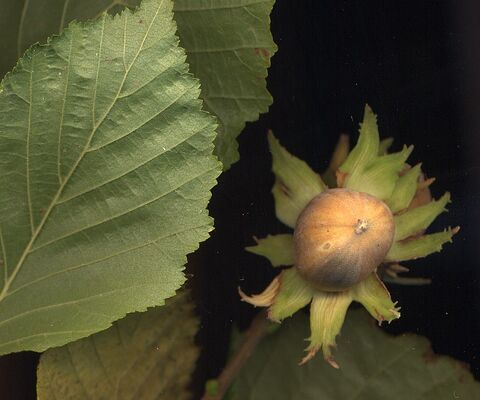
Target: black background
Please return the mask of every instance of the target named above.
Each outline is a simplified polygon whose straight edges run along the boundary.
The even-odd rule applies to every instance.
[[[480,377],[480,273],[478,258],[480,254],[480,184],[480,138],[480,2],[476,0],[451,1],[277,0],[272,16],[272,31],[279,48],[272,61],[268,82],[274,101],[269,113],[253,124],[249,124],[240,137],[240,161],[220,177],[211,202],[211,213],[216,218],[214,235],[190,258],[189,273],[203,324],[197,340],[203,349],[194,384],[197,398],[202,393],[204,380],[218,375],[226,358],[230,329],[234,323],[245,329],[255,311],[240,301],[237,292],[238,284],[249,293],[263,290],[275,273],[266,260],[243,251],[244,246],[252,244],[252,237],[289,231],[275,218],[270,190],[273,182],[266,137],[267,128],[272,128],[285,147],[319,171],[325,168],[339,133],[347,132],[355,139],[365,103],[369,103],[379,116],[380,133],[383,137],[394,136],[397,151],[403,143],[415,145],[411,163],[423,161],[424,171],[438,179],[432,189],[436,198],[449,189],[453,199],[449,213],[441,216],[432,226],[432,232],[448,226],[461,225],[461,231],[443,252],[408,264],[416,275],[433,277],[433,283],[426,287],[390,287],[392,295],[402,305],[402,318],[387,327],[390,332],[412,332],[428,336],[436,352],[450,355],[470,364],[476,378]],[[0,358],[0,399],[34,399],[36,354],[24,353]]]
[[[435,352],[450,355],[469,364],[476,377],[480,377],[480,273],[479,265],[480,201],[480,135],[480,1],[296,1],[278,0],[272,15],[272,31],[279,50],[272,60],[268,83],[274,102],[269,113],[247,127],[240,137],[240,161],[220,177],[219,184],[215,189],[210,209],[216,221],[213,236],[191,260],[190,270],[194,276],[195,292],[203,322],[199,340],[204,349],[197,372],[195,386],[197,393],[201,392],[204,379],[218,376],[226,356],[229,330],[234,322],[245,328],[255,311],[250,305],[240,303],[236,288],[239,284],[249,293],[256,293],[264,289],[276,273],[266,259],[245,252],[242,247],[253,244],[252,237],[290,231],[275,219],[271,190],[273,179],[266,137],[266,130],[271,127],[284,146],[319,172],[325,168],[339,133],[349,133],[356,141],[358,125],[366,102],[378,113],[381,137],[395,137],[394,150],[399,150],[403,144],[415,144],[415,149],[409,161],[414,164],[421,161],[428,176],[438,178],[431,190],[436,198],[447,190],[451,192],[453,201],[447,213],[440,216],[431,227],[432,233],[448,226],[461,225],[461,231],[442,252],[405,264],[412,267],[412,275],[434,278],[431,286],[415,287],[389,286],[392,296],[402,306],[402,317],[385,328],[392,333],[412,332],[426,336],[431,340]]]

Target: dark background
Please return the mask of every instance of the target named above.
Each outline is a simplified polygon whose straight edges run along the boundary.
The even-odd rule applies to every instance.
[[[203,324],[198,339],[203,349],[194,384],[197,396],[202,392],[204,380],[218,375],[226,359],[230,328],[237,323],[244,329],[256,310],[238,300],[237,286],[241,285],[249,293],[262,291],[276,273],[265,259],[244,252],[242,247],[253,244],[252,237],[289,231],[275,218],[270,190],[273,183],[266,137],[267,128],[272,128],[285,147],[319,171],[325,168],[339,133],[347,132],[356,140],[358,124],[367,101],[378,115],[381,136],[395,136],[396,151],[403,143],[415,145],[411,163],[423,161],[424,171],[438,179],[432,189],[436,198],[448,189],[453,199],[449,213],[441,216],[432,226],[432,232],[448,226],[461,225],[461,231],[442,253],[409,263],[415,275],[433,277],[433,284],[425,287],[390,287],[392,295],[402,305],[402,318],[387,327],[390,332],[412,332],[428,336],[436,352],[450,355],[470,364],[476,377],[480,378],[480,272],[478,260],[480,224],[480,83],[480,2],[476,0],[451,1],[277,0],[272,16],[272,30],[279,49],[272,61],[268,83],[275,102],[270,111],[256,123],[248,125],[240,137],[240,161],[220,177],[212,199],[211,212],[216,219],[214,236],[190,259],[189,270]],[[36,355],[25,353],[0,358],[0,386],[2,399],[33,399]]]
[[[253,124],[249,124],[240,137],[240,161],[220,177],[219,184],[215,189],[210,209],[215,219],[215,231],[212,237],[191,260],[191,271],[195,277],[196,295],[203,320],[199,341],[204,348],[195,383],[197,394],[201,392],[204,379],[218,376],[226,357],[229,330],[234,322],[245,328],[256,310],[240,301],[237,292],[238,284],[249,293],[261,292],[276,273],[266,259],[242,251],[244,246],[253,244],[252,235],[261,237],[290,230],[275,219],[271,190],[273,178],[265,131],[270,127],[286,148],[321,172],[326,166],[340,132],[349,133],[355,141],[366,101],[378,115],[381,137],[395,137],[394,150],[399,150],[403,144],[415,144],[415,149],[409,161],[414,164],[421,161],[428,176],[438,178],[431,189],[437,198],[447,190],[451,192],[453,201],[447,213],[440,216],[431,227],[432,233],[448,226],[461,225],[461,231],[442,252],[405,264],[412,267],[412,275],[434,278],[431,286],[413,287],[389,286],[392,296],[402,306],[402,318],[387,326],[390,333],[412,332],[429,337],[436,353],[450,355],[469,364],[476,377],[480,378],[480,272],[479,264],[480,202],[480,64],[480,4],[479,0],[463,1],[297,1],[277,0],[272,16],[272,31],[279,50],[272,60],[268,83],[274,102],[269,113]]]

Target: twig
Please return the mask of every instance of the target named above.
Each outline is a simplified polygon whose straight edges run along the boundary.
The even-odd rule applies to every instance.
[[[216,378],[215,393],[213,394],[207,393],[207,390],[203,395],[202,400],[222,400],[230,386],[239,373],[246,362],[249,358],[260,341],[264,337],[268,330],[269,321],[267,319],[267,314],[265,310],[256,315],[247,331],[245,332],[240,344],[217,379]]]

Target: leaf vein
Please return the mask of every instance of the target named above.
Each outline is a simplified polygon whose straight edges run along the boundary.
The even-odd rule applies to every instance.
[[[4,280],[3,285],[4,283],[4,286],[7,281],[8,277],[8,268],[7,255],[5,246],[4,242],[2,226],[0,224],[0,241],[2,253],[2,259],[0,259],[0,266],[3,262],[4,272]]]
[[[73,35],[71,35],[70,45],[69,50],[69,56],[68,56],[65,87],[63,97],[61,113],[58,136],[57,157],[57,172],[60,186],[62,184],[61,161],[61,148],[64,118],[65,111],[66,101],[68,90],[70,70],[70,64],[73,47]],[[69,1],[67,0],[66,5]]]
[[[32,104],[33,88],[32,89],[33,81],[33,75],[35,55],[32,60],[32,70],[30,71],[29,86],[29,101],[28,120],[27,124],[26,147],[26,177],[27,201],[29,213],[29,218],[31,231],[32,237],[34,233],[34,225],[32,205],[31,195],[30,180],[30,147],[31,125]]]
[[[132,291],[133,289],[148,286],[152,286],[152,283],[144,283],[137,285],[130,285],[127,287],[122,288],[118,288],[87,296],[79,299],[67,301],[55,304],[51,304],[34,308],[29,310],[15,315],[7,319],[0,321],[0,326],[17,319],[46,310],[53,309],[66,306],[75,305],[101,297],[119,292],[128,291]],[[13,342],[19,341],[24,338],[18,338],[14,340],[9,342],[2,342],[0,348],[5,346]],[[44,334],[38,334],[32,336],[39,336]],[[85,332],[91,332],[91,330],[85,330]]]
[[[114,143],[124,138],[137,131],[153,120],[161,114],[167,110],[173,105],[182,97],[190,91],[191,87],[189,87],[179,95],[163,108],[150,117],[145,121],[141,122],[140,125],[125,134],[118,137],[113,140],[101,144],[90,148],[85,152],[87,153],[97,151]]]
[[[6,297],[11,296],[16,293],[29,287],[37,283],[65,273],[68,273],[82,268],[91,266],[99,263],[133,251],[138,250],[142,248],[157,244],[159,241],[167,239],[174,236],[179,235],[190,230],[197,229],[204,227],[206,225],[199,225],[201,226],[190,227],[184,228],[178,231],[165,235],[159,237],[141,244],[135,246],[130,248],[124,249],[120,251],[101,258],[84,263],[69,267],[44,276],[20,286],[8,293]]]
[[[254,50],[260,48],[271,48],[270,44],[263,45],[259,44],[254,45],[256,46],[241,46],[222,48],[217,48],[195,49],[190,49],[188,50],[188,54],[209,53],[236,52],[234,51],[245,50],[250,50],[248,49]]]
[[[123,172],[119,175],[115,176],[110,179],[106,180],[95,186],[90,187],[85,190],[76,193],[69,197],[63,198],[57,202],[57,205],[66,203],[79,197],[83,195],[98,189],[123,177],[135,171],[158,158],[171,151],[197,134],[206,128],[209,125],[206,125],[189,136],[184,138],[173,146],[161,152],[156,154],[152,157],[140,163],[135,165],[134,167]]]
[[[99,123],[94,126],[91,132],[82,152],[71,169],[49,205],[39,225],[33,234],[23,252],[12,273],[0,293],[0,302],[4,299],[8,292],[9,288],[17,275],[29,254],[36,239],[41,231],[54,207],[70,178],[74,173],[84,156],[98,127],[106,117],[115,103],[119,94],[120,94],[129,71],[128,70],[125,74],[116,96],[109,108],[103,116]],[[143,39],[142,44],[130,66],[131,67],[136,60],[144,43],[153,23],[156,18],[163,3],[163,0],[159,5],[150,25]],[[104,13],[102,33],[104,30],[106,15]],[[95,85],[96,88],[97,83]]]
[[[46,247],[72,236],[86,231],[93,228],[112,221],[142,208],[157,201],[170,194],[193,181],[199,178],[203,175],[211,171],[203,171],[193,177],[192,177],[155,197],[110,217],[96,222],[75,231],[73,231],[51,240],[31,249],[30,254],[38,250]]]
[[[76,376],[79,383],[82,389],[86,396],[86,399],[89,399],[90,397],[83,381],[80,377],[73,359],[73,354],[72,356],[71,350],[69,345],[67,345],[66,348],[67,348],[67,352],[69,356],[70,363],[75,376]]]

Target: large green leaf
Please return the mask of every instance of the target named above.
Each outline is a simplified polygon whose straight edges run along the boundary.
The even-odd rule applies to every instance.
[[[262,341],[251,358],[244,367],[233,389],[232,399],[245,400],[386,400],[408,399],[427,400],[474,399],[480,398],[480,383],[475,381],[464,365],[448,357],[434,355],[427,340],[422,337],[414,335],[390,336],[374,325],[372,321],[363,311],[358,310],[349,313],[339,338],[336,359],[341,366],[339,370],[333,368],[320,358],[313,359],[306,365],[298,366],[298,356],[305,345],[304,340],[308,335],[308,319],[302,314],[283,322],[282,327]]]
[[[38,369],[37,390],[38,400],[49,400],[53,399],[72,400],[128,399],[137,400],[151,399],[178,400],[188,399],[192,397],[187,388],[199,352],[194,343],[194,337],[198,329],[198,321],[193,312],[193,307],[187,294],[183,293],[168,301],[165,307],[156,308],[143,313],[135,313],[115,323],[107,330],[59,348],[51,349],[42,354]]]
[[[244,127],[246,122],[258,120],[259,114],[267,111],[272,99],[266,88],[267,69],[270,65],[270,59],[277,49],[270,32],[270,13],[275,0],[175,0],[175,18],[177,22],[182,46],[186,49],[192,72],[199,78],[202,84],[202,98],[205,102],[206,108],[217,116],[220,124],[215,145],[216,152],[226,169],[239,158],[236,138]]]
[[[127,11],[113,18],[105,15],[98,22],[83,24],[75,23],[46,45],[32,47],[2,82],[0,90],[0,234],[2,264],[0,279],[0,354],[27,349],[39,351],[66,343],[104,329],[127,313],[162,304],[185,280],[182,270],[188,253],[194,251],[212,228],[206,207],[219,170],[219,163],[212,155],[215,124],[211,116],[201,110],[198,81],[189,74],[184,52],[178,45],[170,0],[145,0],[138,12]]]
[[[266,78],[271,56],[275,53],[276,47],[270,32],[270,22],[269,15],[275,0],[175,0],[175,17],[182,46],[186,49],[191,70],[200,80],[202,84],[201,96],[205,103],[205,108],[215,114],[218,118],[219,124],[216,142],[216,152],[226,168],[239,159],[236,138],[244,127],[246,122],[258,119],[259,114],[267,111],[272,99],[266,88]],[[5,27],[0,38],[0,49],[2,56],[0,63],[0,77],[12,67],[19,56],[32,44],[38,41],[43,42],[49,35],[60,32],[66,24],[73,19],[84,20],[99,16],[103,10],[118,11],[122,5],[134,6],[140,4],[138,0],[4,0],[0,4],[0,26]]]

